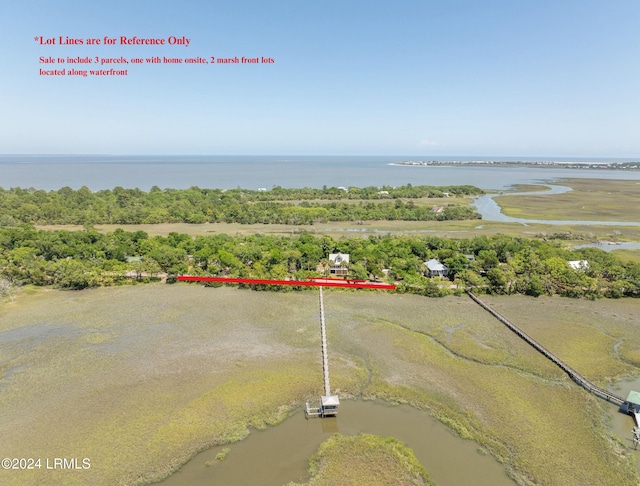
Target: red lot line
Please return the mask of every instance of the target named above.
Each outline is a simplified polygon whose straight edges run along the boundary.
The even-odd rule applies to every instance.
[[[332,287],[355,288],[361,288],[395,290],[396,286],[391,284],[363,283],[353,283],[333,281],[320,282],[316,281],[277,280],[265,279],[232,278],[216,277],[207,277],[180,275],[176,280],[183,281],[216,282],[221,283],[237,283],[259,285],[279,285],[302,286],[315,286]]]

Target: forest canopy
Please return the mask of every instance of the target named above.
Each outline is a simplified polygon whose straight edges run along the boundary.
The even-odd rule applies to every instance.
[[[0,188],[0,214],[5,222],[20,222],[34,224],[136,224],[220,222],[250,224],[254,223],[307,225],[332,221],[383,220],[419,221],[479,219],[480,215],[460,198],[483,194],[482,190],[473,186],[413,186],[409,184],[401,187],[332,188],[312,189],[313,188],[287,189],[276,186],[269,190],[223,189],[205,189],[194,187],[187,189],[161,189],[154,185],[149,192],[121,187],[93,192],[86,187],[75,190],[67,186],[54,191],[14,188],[7,190]],[[448,198],[438,211],[430,204],[424,204],[424,198]]]
[[[288,237],[267,235],[232,236],[223,234],[193,237],[185,234],[171,233],[167,236],[150,236],[144,231],[127,232],[119,229],[107,234],[90,229],[82,231],[40,230],[29,224],[0,226],[0,279],[15,285],[28,284],[73,289],[164,279],[180,274],[302,280],[309,276],[322,276],[329,264],[328,258],[331,253],[340,252],[350,254],[349,277],[394,282],[400,291],[435,296],[463,292],[466,287],[475,291],[501,294],[556,295],[593,298],[604,297],[640,296],[640,264],[622,261],[610,253],[594,248],[567,250],[558,242],[498,235],[461,239],[447,239],[438,237],[376,236],[337,239],[303,232]],[[425,262],[434,258],[448,267],[448,277],[430,277]],[[589,262],[581,268],[572,268],[568,262],[577,260]]]

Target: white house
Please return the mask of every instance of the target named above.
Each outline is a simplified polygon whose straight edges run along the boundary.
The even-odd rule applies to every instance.
[[[436,259],[432,259],[424,263],[427,267],[429,271],[429,276],[432,277],[438,276],[440,277],[444,277],[448,276],[448,268],[437,260]]]
[[[347,275],[348,273],[349,254],[343,254],[339,252],[337,253],[329,255],[330,267],[329,269],[331,274],[340,275]]]
[[[586,260],[578,260],[576,261],[568,261],[569,266],[573,269],[578,270],[585,270],[589,268],[588,261]]]

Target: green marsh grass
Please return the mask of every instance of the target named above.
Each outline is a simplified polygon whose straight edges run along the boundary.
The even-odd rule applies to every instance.
[[[435,485],[425,468],[418,462],[412,451],[399,441],[391,437],[382,437],[369,434],[362,434],[350,437],[337,434],[322,443],[317,453],[311,458],[309,471],[312,477],[305,485],[311,486],[356,485],[396,485],[401,486]],[[287,486],[304,486],[291,483]]]
[[[613,254],[618,258],[624,261],[640,263],[640,250],[614,250]]]
[[[92,465],[90,471],[26,472],[0,471],[0,483],[9,485],[64,484],[145,484],[168,475],[201,449],[243,439],[251,429],[277,423],[322,393],[322,384],[317,292],[257,292],[224,287],[213,289],[191,284],[153,285],[71,292],[49,291],[18,295],[15,302],[0,305],[0,405],[4,419],[0,425],[5,456],[89,457]],[[465,296],[436,299],[371,291],[356,292],[329,290],[325,292],[332,389],[344,397],[379,398],[427,410],[463,438],[476,441],[481,448],[497,458],[520,484],[637,484],[640,479],[630,459],[607,431],[603,411],[608,405],[579,388],[558,369]],[[589,301],[564,299],[486,296],[487,301],[582,373],[601,384],[625,375],[639,375],[640,331],[637,327],[639,300]]]
[[[637,221],[640,204],[640,182],[631,180],[574,179],[559,182],[560,184],[571,187],[572,191],[561,194],[546,194],[542,191],[540,195],[518,196],[503,195],[495,198],[496,202],[503,208],[503,212],[510,216],[532,219],[567,220],[626,221]]]

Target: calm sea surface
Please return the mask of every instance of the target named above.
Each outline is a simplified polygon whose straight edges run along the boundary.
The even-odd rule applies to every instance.
[[[438,166],[418,167],[388,165],[409,160],[471,161],[476,160],[569,160],[558,158],[552,159],[481,157],[365,156],[164,156],[0,155],[0,188],[18,187],[54,190],[66,186],[76,189],[86,185],[90,190],[110,189],[118,186],[148,190],[153,186],[164,188],[187,188],[193,186],[205,188],[270,188],[276,185],[284,187],[361,186],[403,185],[409,183],[416,185],[456,185],[469,184],[488,189],[504,189],[514,184],[557,180],[565,178],[640,179],[640,171],[624,171],[536,168],[518,167]],[[607,161],[593,159],[589,162]]]

